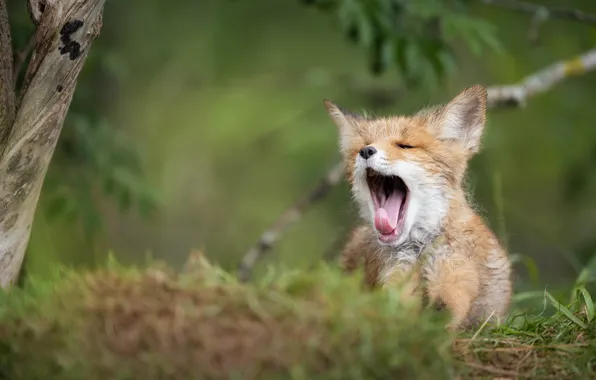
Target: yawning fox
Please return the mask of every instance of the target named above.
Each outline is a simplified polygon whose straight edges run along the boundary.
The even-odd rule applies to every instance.
[[[342,264],[344,271],[351,272],[363,261],[366,284],[373,286],[410,286],[408,293],[414,296],[425,294],[431,302],[445,306],[452,315],[451,328],[464,327],[491,317],[500,319],[504,317],[509,305],[511,294],[511,265],[506,252],[491,231],[468,203],[463,182],[469,160],[479,149],[485,122],[487,92],[483,86],[475,85],[463,91],[447,104],[425,109],[409,116],[375,117],[353,114],[342,110],[330,101],[325,100],[325,107],[339,131],[340,148],[345,164],[347,177],[364,222],[353,231],[342,253]]]

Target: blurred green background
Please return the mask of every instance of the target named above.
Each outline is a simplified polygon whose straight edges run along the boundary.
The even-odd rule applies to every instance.
[[[383,5],[403,3],[401,31],[392,48],[406,41],[428,55],[388,51],[380,61],[384,71],[374,75],[374,55],[366,44],[374,44],[366,14],[358,16],[360,44],[349,41],[355,30],[347,21],[363,1],[314,1],[278,0],[229,1],[223,0],[107,0],[101,35],[94,43],[81,77],[45,184],[26,259],[26,273],[44,276],[58,262],[76,266],[92,266],[103,262],[109,251],[125,263],[143,263],[148,254],[179,267],[192,249],[200,249],[226,269],[234,270],[243,254],[284,210],[313,187],[338,158],[336,132],[321,103],[325,97],[355,111],[367,109],[379,114],[412,112],[431,103],[446,101],[467,86],[478,82],[485,85],[513,83],[556,61],[572,57],[596,45],[596,28],[577,22],[553,19],[541,24],[538,42],[529,37],[534,16],[475,1],[375,1],[382,7],[373,15],[380,22],[389,18]],[[596,252],[596,131],[592,107],[596,94],[596,72],[565,80],[545,94],[533,97],[525,108],[491,109],[482,152],[472,160],[469,182],[477,204],[491,225],[507,243],[512,254],[521,255],[523,262],[516,266],[516,286],[560,288],[573,281],[582,265]],[[254,275],[261,275],[268,264],[307,268],[334,250],[358,215],[344,183],[306,213],[259,264]],[[9,0],[8,5],[16,50],[25,46],[33,29],[23,1]],[[422,25],[448,21],[446,8],[456,16],[451,20],[455,38],[426,44]],[[558,1],[537,3],[578,8],[596,14],[595,1]]]

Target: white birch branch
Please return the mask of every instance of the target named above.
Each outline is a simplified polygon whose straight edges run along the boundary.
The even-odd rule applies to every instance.
[[[534,96],[549,90],[555,85],[563,80],[572,76],[583,74],[596,69],[596,47],[577,57],[555,63],[532,74],[522,79],[519,83],[511,85],[502,85],[492,86],[487,89],[488,93],[488,107],[493,108],[503,106],[525,106],[527,99]]]
[[[569,77],[589,72],[596,68],[596,47],[577,57],[555,63],[528,76],[516,84],[491,86],[487,88],[488,95],[487,104],[489,108],[495,108],[511,106],[521,107],[525,105],[528,98],[547,91],[559,82]],[[274,245],[291,225],[299,220],[305,211],[326,196],[343,178],[343,165],[341,161],[331,168],[318,186],[313,189],[302,199],[290,207],[262,234],[257,243],[245,253],[238,268],[237,275],[241,281],[247,281],[250,277],[253,267]]]

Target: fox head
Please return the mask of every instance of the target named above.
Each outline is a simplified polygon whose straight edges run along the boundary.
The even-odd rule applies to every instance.
[[[476,85],[466,89],[446,104],[424,109],[413,115],[405,116],[373,117],[346,112],[328,100],[324,101],[327,111],[339,131],[339,145],[345,164],[347,178],[351,186],[353,195],[359,205],[362,216],[372,224],[381,245],[397,247],[406,243],[423,244],[438,235],[442,229],[453,200],[464,200],[462,184],[469,160],[479,149],[485,122],[487,92],[483,86]]]

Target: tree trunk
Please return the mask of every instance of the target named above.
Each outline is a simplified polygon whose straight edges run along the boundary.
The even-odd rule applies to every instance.
[[[37,25],[35,47],[25,75],[20,98],[15,110],[15,96],[12,86],[13,66],[11,41],[5,2],[0,0],[0,197],[0,286],[7,287],[16,281],[23,261],[41,188],[75,89],[77,78],[82,68],[93,39],[99,34],[105,0],[29,0],[29,12],[33,22]]]

